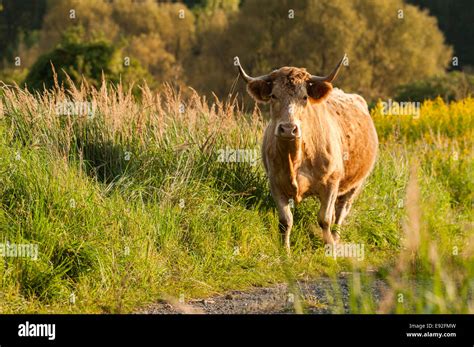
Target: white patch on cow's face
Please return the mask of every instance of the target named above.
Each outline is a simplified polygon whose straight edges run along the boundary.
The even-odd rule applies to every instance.
[[[300,85],[294,86],[294,89],[289,89],[288,87],[276,82],[273,87],[271,97],[270,110],[271,116],[276,125],[275,128],[275,136],[287,139],[300,138],[303,130],[302,127],[302,115],[309,103],[305,85]]]

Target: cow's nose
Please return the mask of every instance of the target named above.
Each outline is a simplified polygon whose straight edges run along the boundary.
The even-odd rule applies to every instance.
[[[286,123],[281,123],[279,124],[277,129],[278,129],[277,133],[280,137],[292,139],[295,138],[300,137],[301,134],[299,126],[297,124],[290,122]]]

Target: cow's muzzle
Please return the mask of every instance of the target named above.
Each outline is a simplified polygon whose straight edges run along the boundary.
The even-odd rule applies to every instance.
[[[301,137],[301,130],[299,125],[291,122],[286,122],[288,123],[280,123],[277,125],[276,134],[277,137],[283,139],[289,140],[293,140]]]

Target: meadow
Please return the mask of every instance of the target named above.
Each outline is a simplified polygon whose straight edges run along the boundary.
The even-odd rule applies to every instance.
[[[260,143],[268,112],[264,107],[246,112],[237,100],[207,100],[192,91],[183,95],[169,87],[157,94],[142,86],[138,97],[131,89],[104,85],[98,90],[84,83],[79,86],[61,87],[35,94],[19,88],[3,85],[0,92],[0,243],[38,244],[38,260],[5,256],[0,263],[0,313],[133,313],[138,307],[169,297],[189,299],[210,296],[228,291],[328,276],[335,279],[341,271],[352,272],[350,310],[354,313],[474,313],[473,155],[474,99],[470,98],[448,104],[439,99],[423,102],[419,116],[383,114],[379,103],[371,111],[380,139],[380,151],[376,166],[342,231],[342,242],[362,243],[365,247],[364,260],[325,256],[316,221],[319,201],[310,199],[295,207],[295,225],[292,235],[292,255],[288,258],[279,243],[278,220],[260,158]],[[227,148],[257,150],[257,164],[219,161],[218,152]],[[94,114],[58,114],[57,105],[68,101],[93,105]],[[376,279],[383,279],[389,286],[378,303],[364,287]]]

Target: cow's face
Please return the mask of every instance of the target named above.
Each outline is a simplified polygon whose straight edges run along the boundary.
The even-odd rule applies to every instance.
[[[331,82],[335,77],[344,59],[344,57],[331,74],[325,77],[314,76],[308,73],[304,68],[284,67],[274,71],[267,75],[254,78],[247,75],[239,64],[238,66],[241,74],[247,83],[247,89],[249,93],[257,102],[270,103],[270,108],[272,119],[275,124],[275,130],[274,135],[282,140],[294,140],[300,138],[304,129],[302,124],[308,108],[311,104],[318,103],[325,99],[332,90]]]
[[[314,82],[310,81],[311,75],[304,69],[289,67],[284,67],[270,74],[271,79],[267,82],[261,83],[261,81],[252,81],[248,83],[248,91],[253,98],[259,102],[270,103],[270,111],[272,119],[275,124],[275,130],[274,135],[283,140],[294,140],[301,137],[303,131],[302,126],[303,120],[308,107],[313,103],[321,102],[329,94],[332,89],[331,83],[319,81]]]

